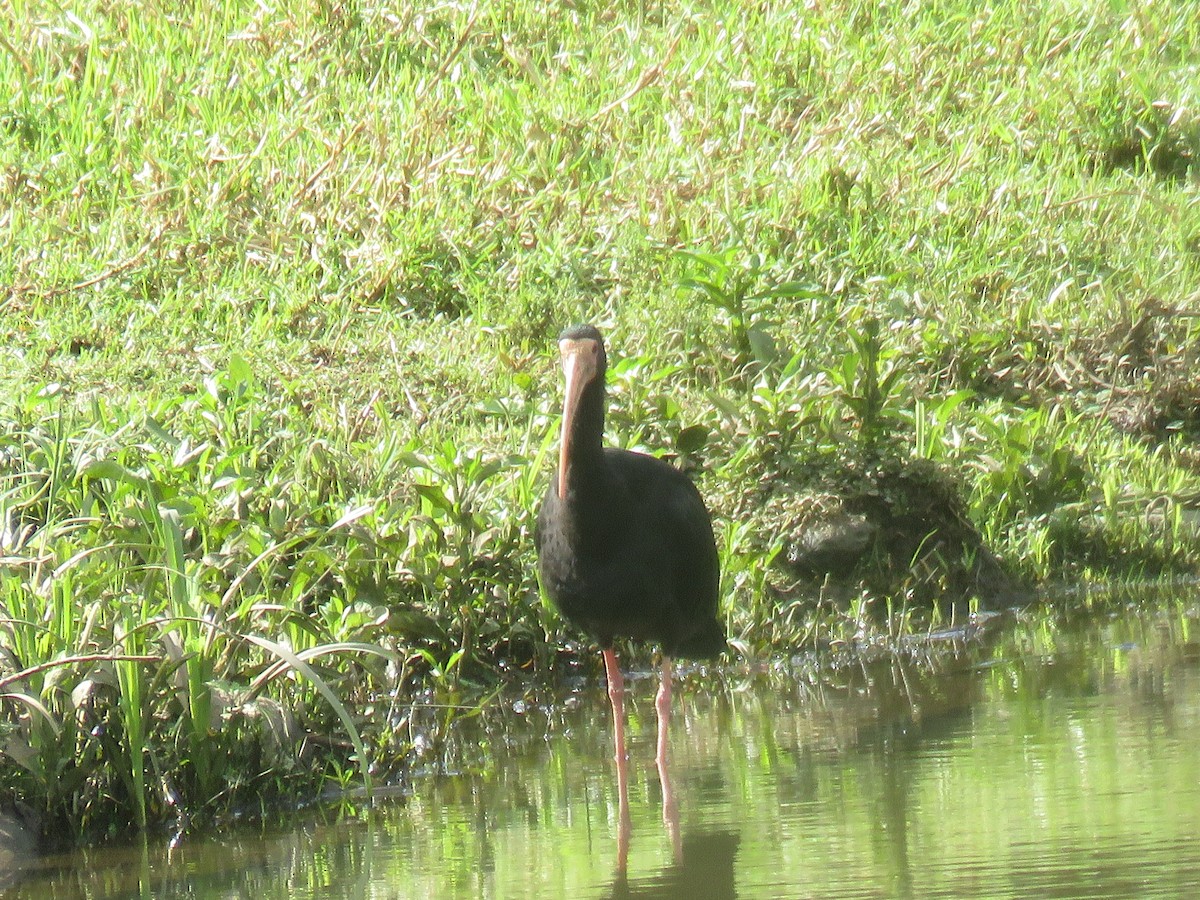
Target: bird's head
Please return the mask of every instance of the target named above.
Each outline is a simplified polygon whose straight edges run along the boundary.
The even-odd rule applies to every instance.
[[[602,336],[593,325],[576,325],[568,328],[559,335],[558,344],[566,383],[562,419],[562,438],[558,476],[558,497],[566,497],[568,463],[571,457],[572,444],[576,418],[582,397],[589,386],[598,382],[602,388],[606,369],[606,358]]]

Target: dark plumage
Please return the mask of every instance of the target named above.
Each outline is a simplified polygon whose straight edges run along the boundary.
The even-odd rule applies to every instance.
[[[659,458],[603,446],[606,359],[600,332],[589,324],[566,329],[558,339],[568,377],[568,398],[564,406],[563,445],[558,477],[549,488],[539,514],[536,541],[542,585],[563,615],[608,650],[617,636],[658,643],[666,656],[704,658],[718,655],[725,647],[724,629],[718,618],[718,558],[709,516],[699,492],[686,476]]]

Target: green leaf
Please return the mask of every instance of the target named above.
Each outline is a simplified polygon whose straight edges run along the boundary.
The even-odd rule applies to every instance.
[[[85,456],[80,462],[76,473],[77,477],[95,480],[100,479],[108,479],[120,483],[126,483],[138,485],[144,483],[145,479],[131,472],[127,468],[111,459],[92,459]]]
[[[755,360],[763,364],[773,363],[777,356],[776,346],[773,337],[763,327],[755,325],[747,329],[747,335]]]
[[[414,488],[418,494],[436,509],[446,512],[453,512],[454,505],[441,487],[435,485],[415,484]]]
[[[239,387],[245,388],[254,387],[254,376],[252,368],[246,359],[241,355],[236,353],[230,356],[228,369],[231,383]]]
[[[944,400],[937,407],[935,413],[935,417],[939,424],[946,424],[953,412],[963,403],[975,397],[974,391],[967,389],[962,389],[952,394]]]
[[[683,453],[694,453],[702,449],[707,443],[710,433],[708,428],[704,425],[696,424],[685,428],[680,431],[675,443],[678,450]]]
[[[755,295],[754,299],[789,298],[799,299],[828,298],[829,296],[825,291],[810,282],[796,281],[788,281],[773,286]]]

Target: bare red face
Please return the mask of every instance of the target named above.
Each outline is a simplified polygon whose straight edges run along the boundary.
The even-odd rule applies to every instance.
[[[568,466],[570,458],[573,423],[582,393],[588,384],[595,378],[600,354],[600,345],[598,341],[588,338],[559,340],[559,346],[566,383],[562,419],[562,431],[558,478],[558,496],[562,498],[566,496]]]

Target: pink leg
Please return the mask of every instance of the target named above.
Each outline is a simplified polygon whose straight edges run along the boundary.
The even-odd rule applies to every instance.
[[[656,699],[656,708],[658,719],[657,752],[656,759],[662,793],[663,811],[663,821],[672,843],[675,863],[682,864],[681,834],[679,824],[679,813],[669,773],[668,750],[668,735],[671,711],[672,681],[672,665],[669,657],[664,656],[662,660],[660,687]]]
[[[628,798],[628,776],[627,757],[625,749],[624,717],[624,682],[615,653],[611,648],[603,651],[603,655],[608,683],[608,690],[614,721],[615,762],[617,767],[619,811],[618,850],[617,872],[623,874],[626,870],[631,829],[631,823]]]

